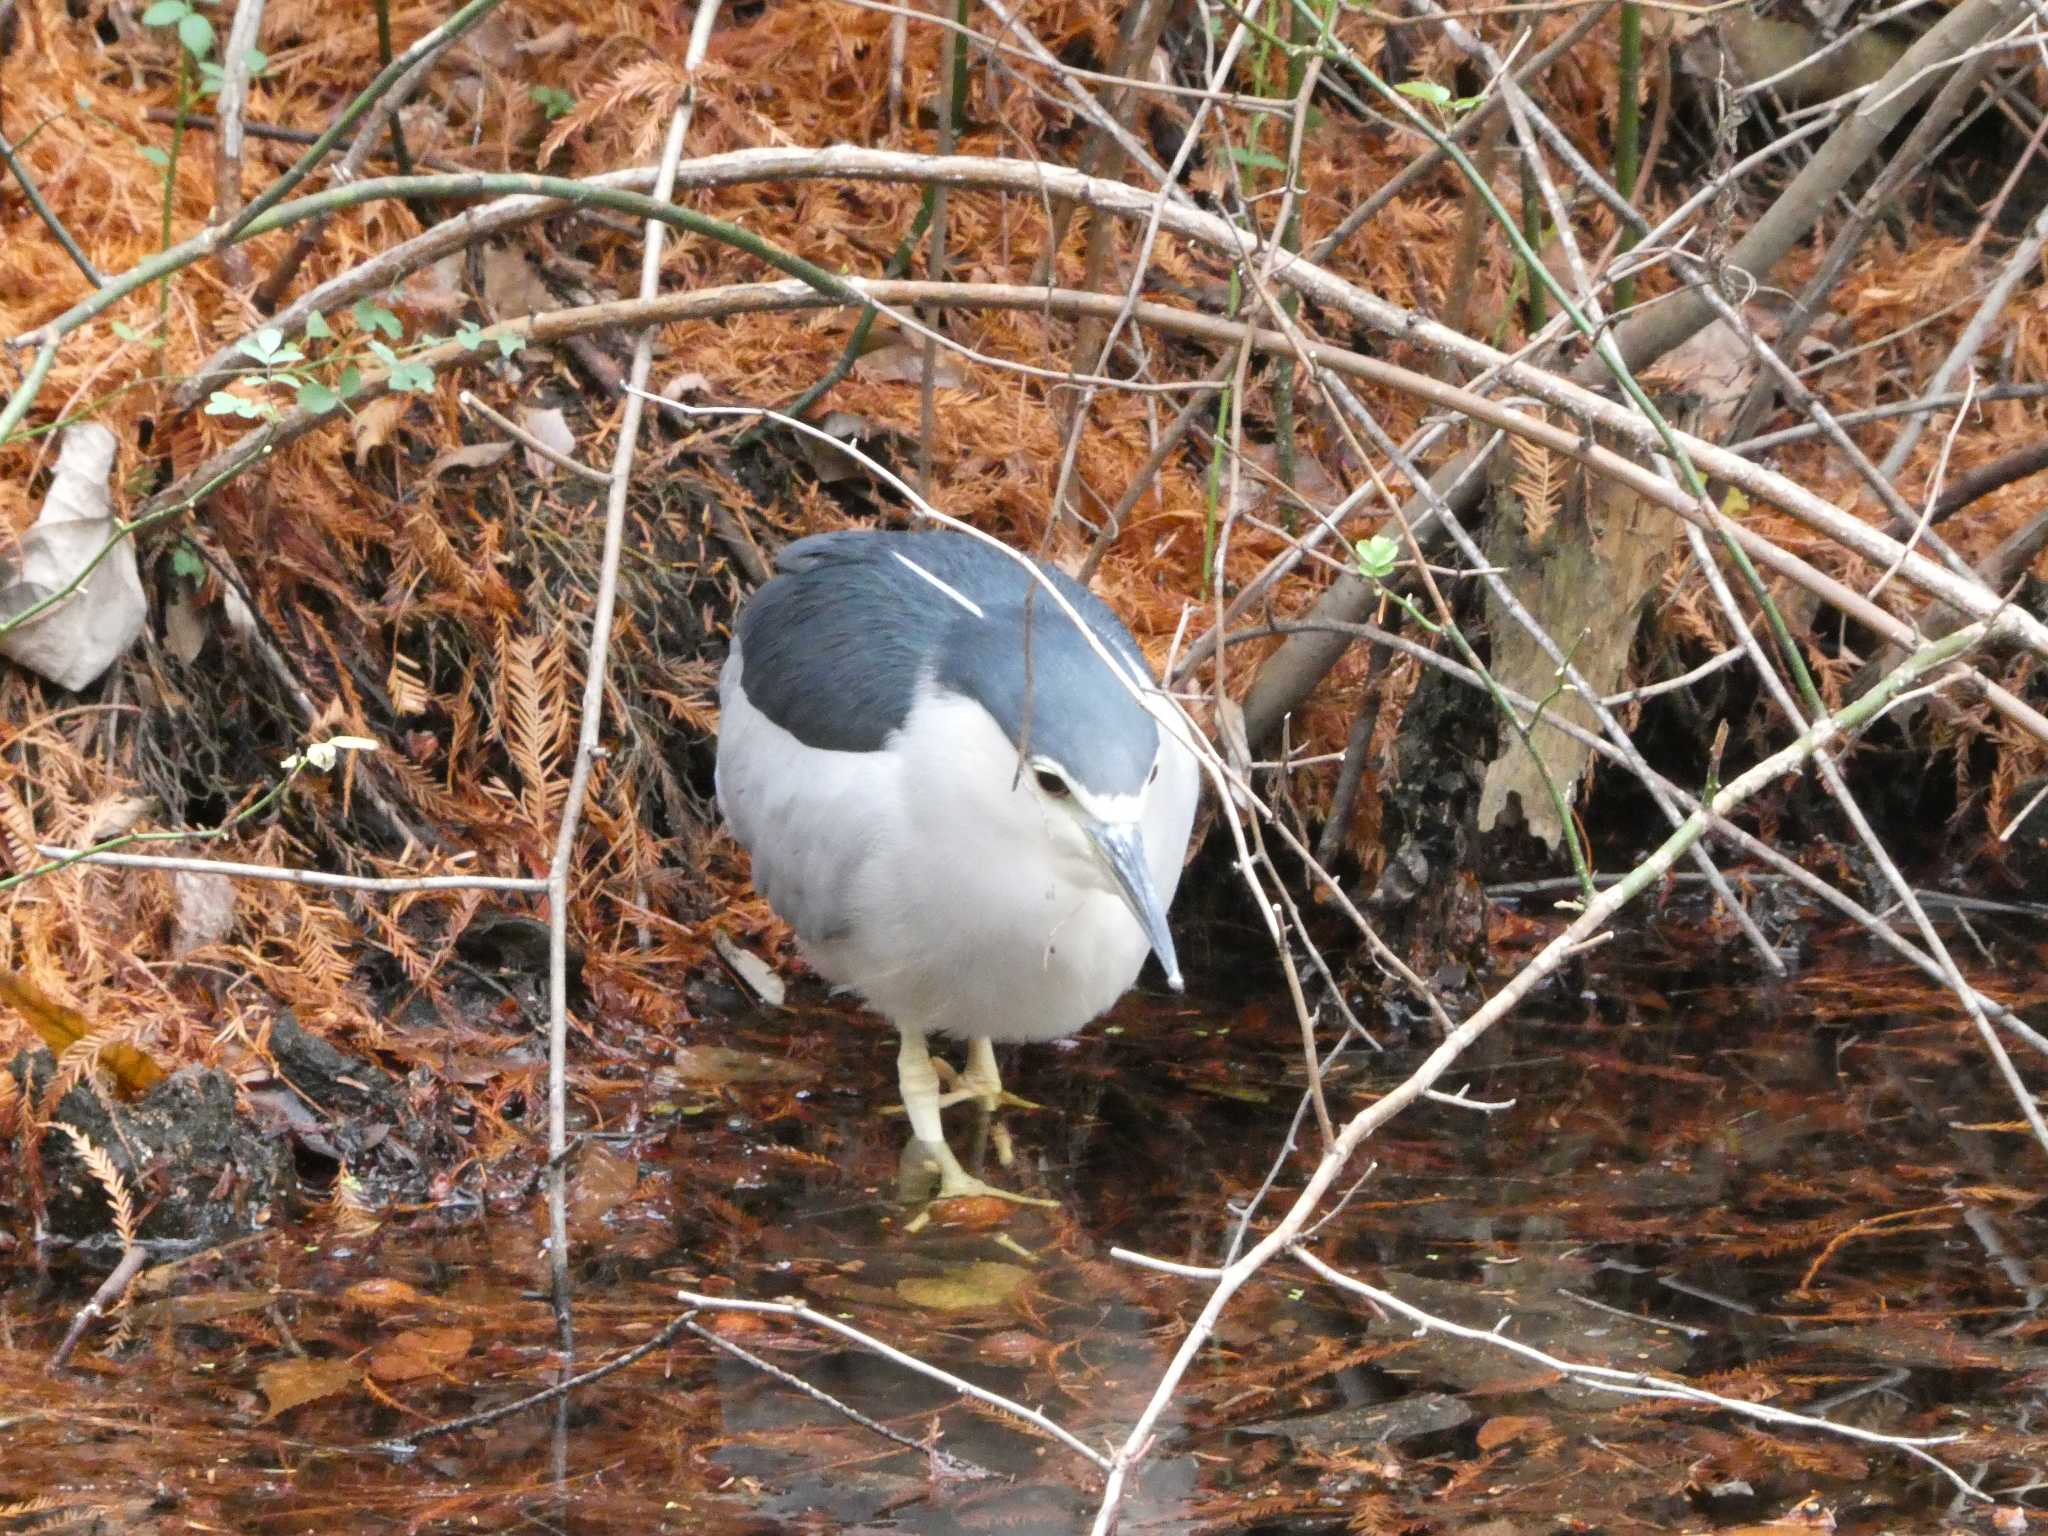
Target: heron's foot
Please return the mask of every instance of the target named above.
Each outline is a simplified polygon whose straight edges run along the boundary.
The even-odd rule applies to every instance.
[[[974,1102],[991,1114],[1003,1109],[1026,1111],[1044,1110],[1045,1106],[1008,1091],[992,1073],[978,1072],[974,1062],[963,1072],[942,1057],[935,1055],[930,1058],[936,1075],[946,1088],[937,1098],[938,1108],[945,1109],[964,1102]]]
[[[961,1078],[957,1087],[939,1095],[937,1103],[942,1110],[960,1103],[972,1102],[991,1114],[1001,1110],[1038,1111],[1047,1108],[1042,1104],[1026,1099],[999,1087],[991,1091],[985,1085],[975,1084]]]
[[[967,1172],[944,1142],[935,1144],[914,1139],[905,1147],[900,1166],[899,1192],[908,1203],[923,1203],[966,1198],[989,1198],[1019,1204],[1058,1209],[1059,1201],[1021,1194],[994,1186]]]

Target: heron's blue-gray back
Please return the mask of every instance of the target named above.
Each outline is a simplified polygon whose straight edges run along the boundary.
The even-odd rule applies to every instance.
[[[1150,772],[1158,750],[1158,727],[1066,614],[1016,560],[955,533],[843,531],[799,540],[781,553],[778,576],[754,595],[737,628],[746,659],[743,683],[749,702],[807,746],[837,751],[878,752],[908,718],[920,688],[937,687],[978,701],[1013,743],[1056,762],[1092,793],[1136,794]],[[1111,609],[1064,573],[1040,566],[1109,653],[1131,668],[1131,680],[1152,680],[1145,659]]]

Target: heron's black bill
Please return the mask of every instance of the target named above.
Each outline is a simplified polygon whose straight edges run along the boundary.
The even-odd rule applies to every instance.
[[[1169,986],[1176,992],[1183,990],[1183,983],[1165,911],[1149,869],[1140,832],[1136,826],[1097,826],[1089,829],[1094,842],[1163,969]]]

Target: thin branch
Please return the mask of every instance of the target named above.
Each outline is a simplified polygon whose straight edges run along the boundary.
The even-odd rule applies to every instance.
[[[841,1337],[912,1372],[924,1376],[1035,1427],[1106,1472],[1111,1466],[1108,1458],[1039,1411],[984,1388],[897,1349],[841,1321],[797,1302],[759,1301],[702,1295],[688,1291],[677,1291],[676,1297],[694,1310],[740,1312],[788,1318]]]
[[[231,223],[241,210],[245,112],[251,73],[249,58],[259,39],[266,0],[238,0],[221,52],[221,86],[216,103],[218,126],[215,147],[213,224]],[[247,254],[239,246],[229,245],[220,250],[222,272],[232,288],[246,285],[251,275]]]
[[[17,148],[0,132],[0,163],[15,177],[31,207],[94,289],[104,287],[105,279],[87,256],[69,230],[44,200],[37,185],[20,161]]]
[[[1828,717],[1727,785],[1612,889],[1603,892],[1484,1004],[1472,1013],[1399,1085],[1352,1118],[1312,1171],[1300,1195],[1267,1235],[1224,1270],[1148,1402],[1115,1455],[1093,1526],[1094,1536],[1108,1536],[1131,1471],[1149,1448],[1159,1419],[1234,1294],[1272,1258],[1292,1244],[1360,1145],[1373,1133],[1420,1098],[1481,1037],[1587,941],[1593,939],[1634,896],[1651,887],[1706,830],[1711,822],[1879,715],[1900,691],[1983,640],[1986,626],[1978,624],[1924,647],[1857,701]]]

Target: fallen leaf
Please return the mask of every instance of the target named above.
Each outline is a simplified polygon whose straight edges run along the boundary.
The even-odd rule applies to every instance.
[[[970,1196],[936,1202],[932,1208],[936,1225],[942,1229],[958,1231],[985,1231],[1007,1226],[1021,1208],[1014,1203],[994,1196]]]
[[[363,467],[372,452],[389,444],[411,403],[410,397],[402,394],[390,394],[364,405],[355,412],[352,422],[353,455],[356,467]]]
[[[355,1309],[368,1312],[386,1312],[429,1305],[429,1298],[408,1283],[393,1279],[370,1279],[351,1284],[341,1294],[342,1304]]]
[[[68,1048],[91,1033],[92,1026],[85,1017],[44,994],[37,986],[15,973],[0,970],[0,999],[19,1011],[52,1054],[61,1057]],[[125,1096],[137,1097],[165,1079],[165,1071],[145,1053],[132,1046],[117,1042],[101,1048],[98,1061],[113,1073]]]
[[[716,1085],[799,1081],[810,1075],[806,1070],[781,1058],[716,1046],[685,1046],[676,1048],[668,1066],[657,1071],[669,1081]]]
[[[945,1311],[964,1311],[984,1309],[1001,1305],[1013,1296],[1028,1276],[1028,1271],[1019,1266],[991,1261],[979,1261],[949,1268],[938,1275],[906,1278],[896,1283],[896,1293],[902,1300],[918,1306]]]
[[[118,532],[108,489],[118,443],[113,433],[101,423],[85,422],[65,430],[54,476],[36,522],[20,537],[20,570],[10,571],[0,564],[0,621],[18,618],[78,582],[67,594],[0,637],[0,653],[66,689],[79,690],[100,677],[143,631],[147,609],[131,537]]]
[[[345,1360],[304,1358],[287,1360],[264,1366],[258,1373],[258,1384],[269,1405],[263,1419],[268,1420],[300,1405],[321,1399],[347,1389],[359,1378],[357,1367]]]
[[[473,1330],[458,1326],[408,1329],[383,1342],[371,1354],[368,1373],[380,1380],[394,1382],[445,1374],[449,1368],[467,1355],[474,1341]]]
[[[922,384],[926,377],[925,347],[922,341],[889,343],[864,354],[854,365],[855,376],[872,381]],[[965,370],[957,356],[942,348],[935,351],[930,371],[932,384],[938,388],[961,388],[965,383]]]
[[[573,457],[575,439],[564,414],[559,408],[541,408],[527,407],[521,409],[518,416],[519,424],[537,440],[565,457]],[[529,446],[522,449],[525,465],[535,478],[544,481],[552,480],[561,470],[558,464]]]
[[[574,22],[565,21],[543,33],[516,45],[516,52],[529,57],[544,56],[568,51],[577,41],[580,31]]]
[[[749,990],[770,1007],[781,1008],[786,997],[786,986],[770,965],[757,956],[741,947],[721,932],[713,932],[714,949]]]
[[[496,465],[509,455],[513,446],[510,442],[498,441],[471,444],[441,452],[429,465],[427,473],[431,477],[437,477],[451,469],[487,468]]]
[[[638,1161],[615,1152],[600,1143],[590,1143],[579,1154],[569,1181],[567,1219],[571,1237],[579,1241],[591,1241],[601,1237],[607,1217],[619,1206],[631,1198],[640,1183]]]
[[[174,911],[173,956],[182,959],[194,951],[223,939],[233,927],[236,908],[235,883],[228,876],[189,870],[178,870],[172,876]]]
[[[164,605],[164,647],[182,663],[189,666],[195,661],[203,649],[207,635],[207,628],[198,604],[190,594],[180,590]]]
[[[1484,1421],[1477,1433],[1477,1443],[1480,1451],[1489,1451],[1503,1444],[1532,1435],[1542,1435],[1548,1428],[1548,1422],[1540,1417],[1522,1415],[1496,1415]]]
[[[154,1325],[185,1325],[210,1322],[267,1308],[277,1301],[276,1293],[266,1290],[220,1291],[195,1295],[176,1295],[138,1304],[133,1309],[133,1317],[139,1323]]]
[[[485,246],[482,262],[483,272],[482,297],[494,323],[561,307],[524,249],[503,245]]]

